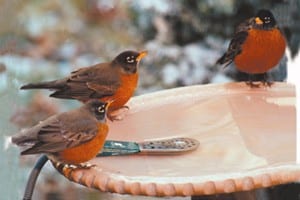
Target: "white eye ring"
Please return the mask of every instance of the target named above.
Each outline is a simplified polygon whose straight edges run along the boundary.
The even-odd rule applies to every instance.
[[[100,113],[104,113],[105,111],[105,110],[104,106],[99,106],[97,109],[98,112]]]
[[[126,57],[127,64],[128,63],[134,63],[135,61],[133,56],[129,57],[130,56]]]

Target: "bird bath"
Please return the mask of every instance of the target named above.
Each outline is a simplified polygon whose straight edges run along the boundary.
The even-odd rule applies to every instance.
[[[122,156],[98,157],[89,162],[97,166],[87,170],[79,170],[71,171],[67,169],[61,170],[62,174],[72,181],[107,192],[126,194],[154,196],[187,196],[236,192],[286,183],[297,180],[300,175],[300,166],[296,164],[296,110],[295,105],[296,99],[294,86],[289,84],[276,82],[271,88],[250,88],[244,83],[234,83],[201,85],[172,89],[135,97],[128,104],[130,109],[122,121],[109,122],[110,130],[108,140],[134,141],[139,142],[177,137],[186,137],[198,140],[200,144],[196,150],[180,154],[168,155],[155,155],[139,154]]]

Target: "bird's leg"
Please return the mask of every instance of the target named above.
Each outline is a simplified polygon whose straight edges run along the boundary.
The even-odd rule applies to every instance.
[[[253,83],[253,75],[251,74],[249,74],[249,79],[246,83],[246,85],[250,86],[250,88],[259,88],[260,86],[259,82],[258,84]]]
[[[274,83],[272,81],[268,81],[268,75],[267,73],[264,73],[260,74],[249,74],[249,81],[245,83],[248,85],[252,88],[259,88],[260,86],[261,85],[269,87],[272,87],[270,86]],[[261,83],[254,84],[253,81],[254,75],[255,77],[255,81],[259,81]]]
[[[107,116],[109,120],[113,122],[114,121],[119,121],[123,119],[127,113],[129,109],[129,107],[125,105],[126,106],[123,106],[120,108],[116,110],[108,111]]]
[[[264,86],[271,87],[274,83],[275,82],[269,81],[268,80],[268,74],[266,73],[263,74],[263,78],[262,82]]]

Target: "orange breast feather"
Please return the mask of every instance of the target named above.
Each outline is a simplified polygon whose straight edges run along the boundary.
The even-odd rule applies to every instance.
[[[105,124],[99,124],[98,127],[98,132],[96,136],[91,140],[85,143],[75,147],[67,149],[60,153],[59,156],[62,162],[72,164],[78,164],[89,161],[90,160],[96,156],[102,148],[104,144],[108,131],[108,126]]]
[[[109,109],[111,111],[118,109],[125,105],[127,102],[133,95],[138,83],[138,75],[136,72],[135,74],[129,75],[123,75],[121,78],[121,87],[119,87],[113,96],[109,97],[102,98],[103,101],[113,100],[114,101],[110,104]]]
[[[234,61],[236,66],[240,71],[252,74],[258,74],[266,72],[277,65],[284,54],[286,45],[285,39],[281,33],[278,29],[270,30],[257,30],[253,29],[250,30],[246,40],[242,46],[242,52],[235,57]]]

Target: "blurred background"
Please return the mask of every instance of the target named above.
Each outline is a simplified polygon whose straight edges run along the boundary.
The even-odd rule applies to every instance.
[[[20,86],[26,83],[56,79],[67,76],[72,70],[101,62],[109,61],[122,51],[130,49],[135,50],[148,50],[148,55],[140,65],[140,79],[136,95],[177,87],[199,84],[218,83],[245,80],[244,76],[235,70],[234,66],[225,67],[215,65],[216,60],[225,52],[236,27],[241,21],[254,15],[258,9],[265,8],[271,9],[286,36],[289,45],[286,55],[275,69],[270,72],[273,80],[283,81],[287,80],[287,67],[290,63],[294,63],[297,58],[300,40],[300,0],[243,0],[205,0],[201,1],[193,0],[153,0],[149,1],[127,0],[72,0],[47,0],[43,1],[35,0],[0,0],[0,125],[1,129],[0,138],[0,190],[1,198],[8,199],[18,199],[22,197],[28,175],[37,157],[33,156],[19,157],[19,149],[10,145],[7,138],[22,128],[31,126],[55,113],[77,107],[79,103],[72,101],[47,98],[50,92],[44,91],[19,91]],[[36,188],[34,199],[68,200],[73,199],[135,199],[126,195],[107,194],[85,188],[66,180],[49,165],[47,165],[38,181]],[[156,199],[144,197],[142,199]]]

